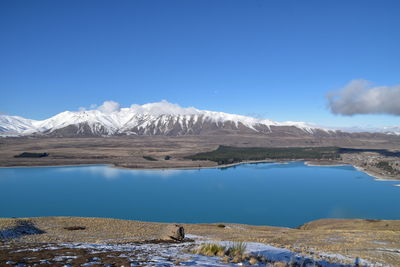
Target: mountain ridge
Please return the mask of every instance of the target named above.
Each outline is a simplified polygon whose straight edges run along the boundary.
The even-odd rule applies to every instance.
[[[83,136],[105,136],[128,135],[161,135],[172,136],[233,133],[238,134],[262,134],[266,135],[277,134],[300,136],[304,135],[327,136],[344,134],[336,129],[329,129],[303,122],[278,122],[267,119],[261,119],[228,113],[196,109],[192,107],[186,108],[164,101],[139,105],[133,105],[128,108],[121,108],[117,102],[107,101],[97,109],[74,111],[65,111],[44,120],[32,120],[17,116],[0,115],[0,136],[27,136],[31,135],[64,137]],[[390,134],[400,134],[394,131]]]

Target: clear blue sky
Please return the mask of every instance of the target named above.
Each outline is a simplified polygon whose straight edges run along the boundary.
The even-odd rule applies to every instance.
[[[399,117],[387,115],[357,115],[350,117],[332,115],[326,106],[326,95],[328,91],[340,89],[353,79],[366,79],[377,85],[393,86],[400,83],[400,0],[355,1],[345,0],[310,1],[242,0],[120,1],[70,1],[37,1],[1,0],[0,7],[0,112],[35,119],[43,119],[65,110],[75,110],[108,100],[118,101],[122,106],[165,100],[185,106],[268,118],[279,121],[290,120],[312,122],[325,125],[400,125]]]

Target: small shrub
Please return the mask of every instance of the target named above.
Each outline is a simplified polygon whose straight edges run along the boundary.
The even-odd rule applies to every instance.
[[[166,156],[165,156],[164,160],[170,160],[172,158],[168,155]]]
[[[207,256],[221,256],[221,257],[225,255],[225,247],[221,245],[214,243],[205,243],[207,244],[202,244],[197,250],[195,253]]]
[[[217,243],[208,243],[202,244],[199,248],[192,252],[194,253],[207,256],[213,256],[224,257],[225,260],[228,261],[232,262],[233,261],[237,263],[242,262],[249,259],[248,255],[245,255],[246,245],[244,242],[233,242],[227,247],[223,246]]]
[[[243,242],[232,242],[229,246],[228,250],[227,251],[228,256],[233,257],[237,256],[241,256],[244,255],[246,248],[246,244]]]
[[[156,161],[158,160],[150,156],[143,156],[144,159],[151,161]]]
[[[70,227],[64,227],[65,230],[73,231],[78,230],[85,230],[86,228],[87,227],[77,226],[72,226]]]
[[[227,227],[223,224],[218,224],[217,227],[220,228],[224,228]]]

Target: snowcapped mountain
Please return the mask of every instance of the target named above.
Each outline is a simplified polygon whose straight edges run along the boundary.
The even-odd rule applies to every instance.
[[[387,126],[385,127],[380,127],[382,128],[374,127],[343,127],[337,128],[335,129],[350,133],[364,132],[375,133],[380,133],[388,135],[395,135],[399,136],[400,134],[400,126]]]
[[[186,108],[164,101],[140,105],[133,105],[128,108],[120,108],[119,104],[111,101],[107,101],[97,109],[77,111],[76,112],[66,111],[42,121],[26,119],[16,116],[0,115],[0,135],[5,136],[39,135],[60,137],[93,136],[134,135],[161,135],[172,136],[214,134],[242,134],[287,135],[292,136],[313,135],[324,136],[334,134],[338,131],[320,128],[316,126],[302,122],[277,122],[265,119],[260,119],[239,115],[197,109],[192,107]]]
[[[379,128],[379,132],[382,132],[387,134],[396,135],[400,135],[400,126],[393,126],[389,127],[384,127],[380,129]]]

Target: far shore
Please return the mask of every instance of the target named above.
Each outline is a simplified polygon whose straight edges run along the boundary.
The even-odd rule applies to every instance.
[[[227,168],[237,166],[243,164],[269,163],[286,164],[290,162],[303,162],[301,161],[283,161],[261,160],[255,161],[244,161],[235,163],[219,165],[207,166],[199,166],[201,167],[196,166],[178,167],[174,166],[166,167],[152,167],[150,166],[145,168],[137,167],[122,166],[117,164],[104,163],[88,164],[73,164],[69,165],[65,164],[37,165],[32,165],[0,166],[0,168],[30,168],[53,167],[73,167],[96,166],[107,166],[112,168],[132,170],[189,170],[204,169]]]
[[[307,146],[317,147],[321,146],[326,147],[332,146],[341,147],[373,149],[391,149],[400,145],[400,140],[378,140],[374,139],[370,141],[355,139],[338,139],[325,138],[316,140],[312,138],[293,138],[271,137],[248,135],[231,135],[209,136],[192,136],[170,137],[161,136],[126,138],[119,137],[101,138],[34,138],[30,139],[12,138],[3,138],[0,143],[0,166],[13,168],[18,167],[92,166],[105,165],[115,168],[142,170],[166,170],[173,169],[177,170],[233,167],[240,164],[273,163],[286,163],[292,161],[301,161],[310,166],[335,166],[352,165],[356,168],[379,180],[400,180],[400,176],[391,175],[372,166],[361,167],[363,162],[350,157],[347,159],[343,158],[339,161],[300,159],[281,159],[277,160],[267,159],[254,161],[250,160],[219,165],[215,162],[209,161],[193,161],[184,157],[215,150],[220,146],[247,147],[301,147]],[[49,157],[37,158],[14,158],[24,152],[48,153]],[[145,158],[153,158],[158,161],[150,161]],[[170,159],[166,160],[167,155]]]
[[[244,164],[270,163],[279,164],[287,164],[291,162],[303,162],[306,166],[315,167],[331,167],[348,166],[352,166],[359,171],[365,173],[373,178],[378,181],[398,181],[400,178],[392,177],[388,177],[367,169],[348,163],[343,163],[336,161],[321,161],[299,160],[280,160],[264,159],[266,160],[244,161],[228,164],[217,165],[207,166],[195,166],[179,167],[175,166],[161,167],[152,167],[150,166],[145,168],[141,167],[122,166],[118,164],[102,163],[88,164],[73,164],[69,165],[65,164],[38,165],[32,164],[33,165],[11,166],[0,166],[0,168],[29,168],[52,167],[74,167],[97,166],[107,166],[113,168],[131,170],[186,170],[207,169],[211,169],[226,168],[238,166]]]

